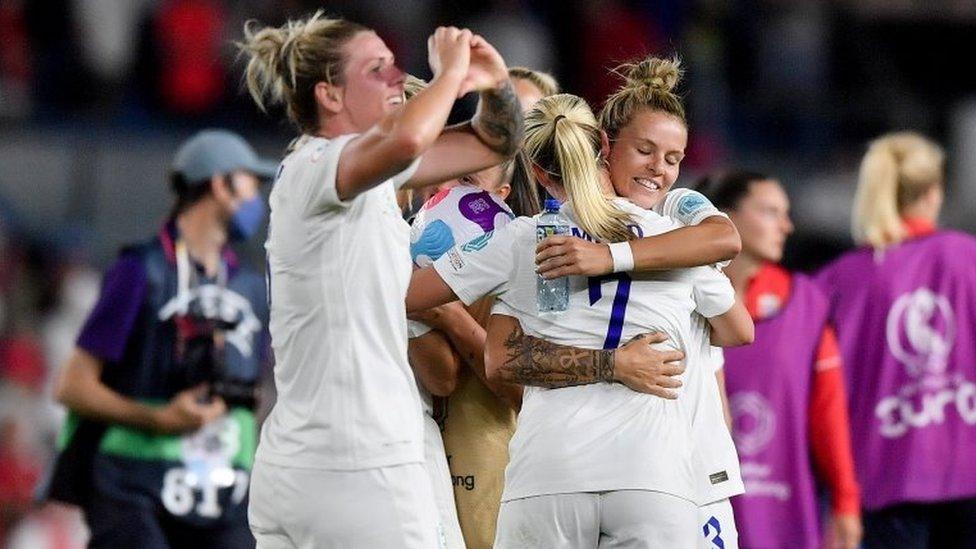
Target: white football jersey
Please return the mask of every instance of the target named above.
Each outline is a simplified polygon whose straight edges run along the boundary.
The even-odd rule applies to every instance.
[[[422,384],[419,379],[416,379],[416,383],[422,403],[423,411],[427,419],[433,417],[433,398],[431,394]],[[433,330],[422,322],[410,319],[407,322],[408,339],[412,339],[420,337]]]
[[[696,191],[685,188],[674,188],[665,195],[665,199],[653,207],[653,211],[663,216],[672,218],[686,226],[697,225],[709,217],[718,216],[728,219],[728,215],[716,208],[707,197]],[[718,268],[723,269],[730,264],[732,260],[727,260],[715,264]]]
[[[270,307],[270,330],[276,362],[274,375],[278,398],[262,429],[256,459],[282,466],[339,470],[365,469],[424,461],[421,399],[407,357],[407,326],[404,301],[411,273],[408,226],[401,216],[393,192],[413,175],[419,162],[385,182],[345,202],[338,199],[335,184],[340,152],[355,135],[346,135],[333,139],[311,138],[284,159],[270,199],[270,223],[267,243]]]
[[[702,389],[697,395],[698,400],[694,422],[694,452],[699,496],[698,505],[705,505],[743,493],[744,489],[737,452],[726,422],[719,387],[715,375],[725,365],[721,348],[710,345],[711,330],[706,318],[694,313],[691,320],[692,338],[696,343],[688,351],[686,358],[690,364],[697,360],[702,364],[705,377]]]
[[[717,380],[713,374],[705,381],[705,385],[699,395],[699,402],[694,422],[696,467],[701,501],[699,505],[706,505],[744,492],[737,452],[726,422]],[[696,191],[684,188],[676,188],[668,192],[664,200],[654,207],[655,212],[677,220],[684,225],[696,225],[713,216],[729,217],[714,206],[708,198]],[[710,345],[711,331],[706,319],[695,313],[692,319],[692,335],[698,343],[695,347],[707,371],[719,372],[725,364],[721,348]],[[729,261],[718,263],[719,268],[727,266]],[[688,357],[689,362],[695,359]]]
[[[663,491],[696,502],[700,500],[695,468],[693,422],[705,376],[714,377],[712,370],[690,362],[680,378],[684,384],[675,401],[635,392],[618,383],[601,383],[557,389],[526,387],[517,430],[511,442],[503,501],[531,496],[569,492],[638,489]],[[734,292],[727,278],[713,267],[595,277],[569,277],[570,290],[569,307],[566,312],[541,314],[536,311],[535,219],[520,218],[495,233],[481,250],[463,252],[455,247],[433,264],[442,278],[466,304],[488,294],[499,296],[496,312],[518,317],[526,333],[558,344],[596,349],[617,347],[639,334],[659,330],[671,338],[659,348],[687,351],[697,343],[692,337],[691,320],[693,312],[709,317],[726,312],[734,302]],[[631,229],[639,236],[658,234],[680,227],[676,222],[618,198],[617,205],[635,219]],[[573,233],[584,238],[590,237],[573,221]],[[572,221],[572,211],[564,205],[562,213]]]

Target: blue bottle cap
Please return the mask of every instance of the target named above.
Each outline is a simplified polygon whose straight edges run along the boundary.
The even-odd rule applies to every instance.
[[[549,198],[545,200],[544,209],[547,211],[559,211],[561,205],[559,201],[553,198]]]

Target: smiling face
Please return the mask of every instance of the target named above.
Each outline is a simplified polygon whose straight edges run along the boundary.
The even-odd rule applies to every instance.
[[[794,228],[789,216],[789,200],[784,190],[776,180],[766,179],[750,183],[748,193],[740,200],[735,209],[729,212],[730,218],[738,229],[742,240],[742,253],[760,261],[779,262],[782,257],[786,238],[792,233]]]
[[[680,164],[683,159],[688,137],[687,128],[681,120],[669,114],[644,108],[638,111],[627,125],[621,128],[616,138],[612,139],[608,158],[611,181],[617,194],[648,210],[660,202],[675,182],[679,174]]]
[[[405,75],[395,64],[393,54],[381,39],[372,31],[362,31],[353,36],[343,47],[345,58],[343,73],[343,85],[335,87],[342,97],[342,107],[347,118],[358,131],[362,132],[376,124],[389,113],[402,106]]]

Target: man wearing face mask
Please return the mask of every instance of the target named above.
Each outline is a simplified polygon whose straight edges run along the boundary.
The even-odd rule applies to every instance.
[[[259,184],[274,176],[275,166],[258,158],[241,136],[222,130],[205,130],[182,144],[173,161],[171,183],[176,199],[170,216],[156,236],[145,242],[124,248],[105,276],[99,298],[78,337],[74,353],[64,368],[56,390],[58,400],[70,410],[58,443],[59,455],[48,486],[48,498],[82,506],[91,534],[90,547],[137,547],[148,549],[175,547],[254,547],[246,518],[249,473],[256,445],[255,388],[267,344],[267,300],[263,278],[239,264],[227,245],[230,240],[246,240],[258,231],[266,214]]]

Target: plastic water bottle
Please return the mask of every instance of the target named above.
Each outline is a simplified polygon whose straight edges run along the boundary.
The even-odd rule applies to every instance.
[[[565,276],[550,280],[544,279],[541,275],[537,275],[537,305],[539,313],[554,312],[561,312],[567,310],[569,299],[569,279]],[[545,204],[545,209],[536,219],[536,225],[537,243],[549,236],[570,234],[570,223],[559,211],[560,203],[554,199],[546,199]]]

